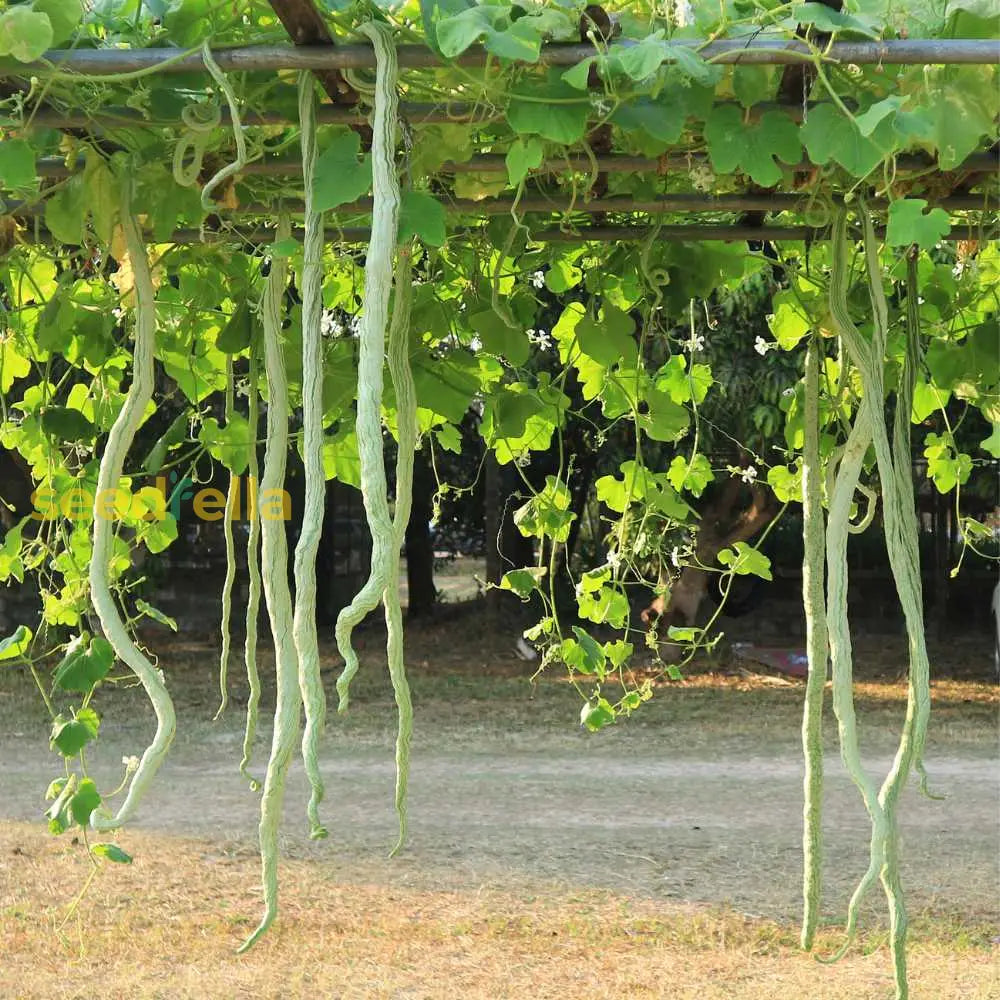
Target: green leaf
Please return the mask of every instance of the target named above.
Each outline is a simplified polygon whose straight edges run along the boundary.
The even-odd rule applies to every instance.
[[[905,198],[893,202],[889,208],[886,242],[891,246],[902,246],[916,244],[922,248],[929,249],[933,247],[949,232],[951,227],[948,213],[940,208],[935,208],[925,213],[928,204],[926,200],[917,198]]]
[[[506,155],[505,160],[511,185],[516,187],[528,174],[531,170],[540,167],[543,161],[544,151],[544,146],[540,139],[533,137],[527,139],[517,138],[511,146]]]
[[[33,637],[33,633],[27,626],[21,625],[10,635],[0,641],[0,661],[5,660],[19,658],[27,651]]]
[[[95,150],[87,148],[83,181],[87,209],[92,218],[94,231],[100,241],[106,246],[110,246],[115,224],[118,219],[120,198],[118,181],[105,161]]]
[[[930,383],[919,381],[914,385],[913,402],[911,420],[914,424],[919,424],[932,414],[943,408],[951,395],[950,390],[943,390]]]
[[[34,187],[36,180],[36,157],[33,148],[23,139],[0,139],[0,177],[5,187],[14,190]]]
[[[485,350],[508,361],[513,366],[518,367],[526,363],[531,354],[531,344],[524,331],[512,328],[491,308],[474,314],[469,317],[469,324],[479,337]],[[522,426],[518,434],[524,432]]]
[[[699,452],[688,459],[680,455],[674,457],[667,472],[667,478],[673,488],[678,491],[686,490],[696,497],[700,496],[709,482],[713,481],[714,475],[707,458],[703,453]]]
[[[779,292],[773,297],[774,313],[768,316],[768,325],[779,345],[785,350],[792,350],[811,329],[811,320],[798,299],[790,289]]]
[[[613,65],[634,81],[640,81],[650,76],[660,67],[667,55],[667,47],[663,40],[663,30],[657,30],[653,34],[645,36],[640,42],[617,43],[611,47],[609,55]]]
[[[997,86],[995,68],[984,66],[952,66],[948,67],[929,67],[926,74],[927,89],[921,94],[932,123],[932,144],[937,147],[939,168],[946,171],[954,169],[979,147],[982,137],[994,135],[994,121],[1000,107],[1000,90]]]
[[[576,518],[576,514],[569,510],[570,498],[569,490],[560,480],[553,476],[547,476],[545,487],[514,513],[514,522],[524,537],[550,538],[556,542],[565,542],[568,538],[571,525]]]
[[[707,87],[716,85],[722,77],[724,70],[722,66],[709,63],[698,53],[692,49],[685,46],[669,44],[665,46],[667,58],[672,59],[677,67],[688,77],[698,85]]]
[[[93,780],[85,778],[80,781],[78,789],[72,797],[69,805],[71,815],[76,823],[85,827],[89,822],[93,812],[101,803],[102,799]]]
[[[559,652],[562,659],[567,665],[582,673],[590,675],[602,672],[606,659],[603,647],[585,631],[574,625],[572,630],[577,639],[567,639],[562,642]]]
[[[854,122],[861,135],[867,137],[871,135],[879,124],[887,117],[895,115],[906,102],[906,98],[898,95],[892,95],[873,104],[863,113],[855,116]]]
[[[561,79],[576,90],[585,91],[588,87],[590,76],[590,68],[598,61],[596,57],[591,56],[583,60],[561,74]]]
[[[72,177],[50,197],[45,200],[44,217],[46,227],[56,240],[62,243],[73,245],[83,244],[84,225],[87,211],[86,194],[82,176],[77,175]]]
[[[236,308],[216,339],[216,347],[225,354],[237,354],[247,349],[252,344],[254,325],[252,311],[248,300],[244,298]],[[187,425],[187,414],[182,414],[184,421],[183,427]]]
[[[978,38],[995,40],[1000,32],[1000,10],[994,0],[949,0],[945,12],[946,22],[944,37],[968,39]]]
[[[511,570],[504,574],[499,585],[500,589],[508,590],[513,592],[523,599],[527,600],[534,591],[540,589],[540,583],[547,571],[545,567],[527,567],[519,569]]]
[[[64,406],[49,406],[40,412],[40,421],[42,429],[46,434],[61,442],[91,441],[97,437],[97,429],[93,423],[77,409]]]
[[[66,778],[61,778],[51,783],[46,794],[46,799],[55,798],[51,806],[46,810],[45,815],[48,820],[48,828],[51,833],[58,834],[65,832],[71,824],[69,806],[76,788],[77,775],[73,774]]]
[[[822,3],[806,2],[793,8],[790,14],[798,23],[812,25],[818,31],[825,34],[853,34],[874,39],[880,38],[880,32],[874,27],[878,22],[871,18],[862,18],[836,10]]]
[[[542,38],[542,34],[539,30],[534,17],[526,16],[516,21],[507,29],[501,31],[487,30],[484,45],[485,49],[501,58],[527,63],[535,63],[539,60]]]
[[[97,737],[100,722],[96,712],[90,708],[84,708],[76,712],[73,718],[68,719],[61,714],[57,715],[53,722],[50,740],[51,746],[67,758],[75,757],[82,748]]]
[[[88,645],[86,633],[74,639],[69,645],[63,659],[57,667],[53,680],[53,685],[67,691],[89,694],[95,685],[106,676],[114,662],[115,656],[113,649],[108,641],[99,637],[92,639]]]
[[[151,605],[142,599],[137,599],[136,604],[136,608],[139,613],[169,628],[174,632],[178,632],[178,626],[176,620]]]
[[[57,47],[72,37],[80,23],[83,15],[83,9],[81,0],[33,0],[31,5],[34,10],[47,15],[51,25],[53,34],[52,45]]]
[[[97,857],[116,863],[127,864],[131,864],[133,860],[132,856],[125,852],[124,850],[114,843],[103,842],[91,845],[91,854]]]
[[[401,243],[416,235],[430,246],[439,247],[444,245],[447,239],[445,206],[431,195],[424,192],[409,190],[403,193],[401,200],[398,238]]]
[[[27,63],[38,60],[53,43],[54,33],[52,24],[46,14],[32,9],[26,5],[9,8],[0,15],[0,56],[12,55],[18,61]]]
[[[800,162],[802,149],[797,128],[788,116],[776,111],[768,111],[755,123],[744,123],[741,109],[732,105],[722,104],[715,106],[706,122],[704,134],[713,167],[717,173],[731,173],[739,168],[758,184],[771,188],[781,180],[782,174],[776,160],[794,164]]]
[[[199,432],[198,439],[206,448],[212,457],[223,464],[233,474],[239,476],[246,470],[249,459],[249,448],[251,440],[249,423],[243,415],[234,411],[225,427],[221,427],[215,417],[208,417],[203,420]]]
[[[665,94],[656,99],[642,96],[618,107],[610,118],[611,122],[627,132],[641,130],[653,139],[665,144],[672,144],[678,141],[683,132],[687,117],[687,110],[683,101],[670,99],[674,96]]]
[[[590,106],[588,100],[556,76],[551,76],[546,84],[525,84],[514,89],[507,112],[507,119],[514,132],[523,135],[536,135],[564,145],[571,145],[582,139],[586,131]]]
[[[321,212],[355,201],[369,192],[372,180],[370,155],[360,159],[360,138],[356,132],[347,128],[340,128],[335,131],[330,143],[317,160],[313,186],[314,210]]]
[[[992,427],[991,434],[981,442],[980,446],[987,452],[995,458],[1000,459],[1000,422],[993,422]]]
[[[596,732],[615,721],[615,711],[608,701],[602,697],[593,702],[588,702],[582,707],[580,718],[581,724],[591,732]]]
[[[500,7],[483,5],[471,7],[452,16],[438,20],[435,25],[436,42],[441,54],[450,59],[460,54],[477,41],[485,34],[492,31],[495,17]]]
[[[934,483],[939,492],[943,494],[951,492],[957,486],[966,482],[971,474],[972,462],[970,455],[955,452],[951,439],[933,433],[926,435],[924,453],[928,461],[927,470],[928,476]]]
[[[762,553],[745,542],[737,542],[732,548],[728,548],[719,553],[718,560],[722,565],[731,567],[732,572],[739,575],[754,575],[770,581],[772,577],[770,560]]]
[[[833,160],[855,177],[865,176],[885,158],[894,151],[895,142],[891,121],[882,119],[873,125],[871,133],[863,134],[854,120],[844,115],[831,103],[823,103],[809,111],[808,117],[801,127],[800,134],[811,159],[818,164],[825,164]]]
[[[685,407],[674,402],[668,393],[653,389],[646,392],[647,413],[639,419],[646,433],[652,440],[666,442],[676,441],[687,431],[690,421],[690,414]]]
[[[576,326],[577,341],[582,352],[606,368],[619,364],[625,368],[634,368],[638,361],[638,347],[633,335],[634,324],[627,314],[610,305],[605,305],[600,323],[586,315]]]
[[[616,628],[624,628],[629,616],[629,603],[625,594],[615,587],[603,586],[595,593],[581,593],[576,600],[580,616],[595,623],[607,623]]]

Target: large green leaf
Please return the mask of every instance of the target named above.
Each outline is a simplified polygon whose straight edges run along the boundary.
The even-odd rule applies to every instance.
[[[44,13],[33,10],[29,5],[20,5],[9,8],[0,15],[0,56],[10,55],[21,62],[32,62],[39,59],[52,45],[54,36],[53,28],[48,16]]]
[[[588,99],[551,73],[547,82],[524,84],[514,89],[507,112],[508,123],[515,132],[524,135],[537,135],[555,142],[568,145],[578,142],[585,135],[590,106]]]
[[[355,201],[370,191],[372,180],[370,155],[360,158],[360,137],[352,129],[342,128],[334,132],[329,144],[317,160],[313,184],[314,210],[321,212]]]
[[[719,104],[714,108],[705,125],[705,137],[713,167],[717,172],[732,173],[739,168],[758,184],[767,187],[775,186],[781,179],[782,173],[776,161],[792,164],[800,161],[802,148],[797,128],[788,116],[776,111],[768,111],[756,122],[744,123],[741,109],[731,104]]]

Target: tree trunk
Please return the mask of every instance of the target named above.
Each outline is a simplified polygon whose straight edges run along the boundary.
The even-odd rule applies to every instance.
[[[695,549],[696,564],[714,566],[720,552],[740,541],[747,541],[765,527],[777,514],[778,506],[773,494],[766,485],[756,483],[747,488],[739,479],[733,478],[727,481],[703,511]],[[654,620],[663,628],[679,624],[695,626],[701,603],[707,592],[711,574],[697,565],[683,567],[681,573],[669,584],[668,595],[656,597],[642,613],[642,620],[648,623]]]
[[[432,470],[423,450],[415,454],[412,508],[405,535],[405,549],[407,566],[408,598],[407,615],[410,619],[429,614],[437,603],[437,593],[434,581],[434,547],[430,527],[430,521],[433,515],[433,500],[436,483]]]

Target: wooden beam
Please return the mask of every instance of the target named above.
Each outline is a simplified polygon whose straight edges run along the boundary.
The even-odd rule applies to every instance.
[[[269,0],[271,6],[296,46],[317,46],[334,47],[334,41],[322,17],[311,0]],[[345,79],[340,69],[317,69],[312,72],[334,104],[351,105],[357,103],[358,95]]]

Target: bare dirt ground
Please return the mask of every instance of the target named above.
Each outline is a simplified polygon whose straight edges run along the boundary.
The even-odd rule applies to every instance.
[[[213,724],[215,651],[211,642],[173,643],[161,659],[178,702],[179,736],[134,824],[119,837],[137,864],[106,870],[71,922],[55,931],[88,866],[82,849],[49,837],[40,821],[43,790],[59,768],[48,749],[46,715],[24,676],[6,676],[0,686],[0,924],[10,965],[26,976],[19,988],[0,979],[0,997],[48,997],[64,967],[113,969],[121,991],[106,996],[569,997],[883,997],[889,985],[878,894],[867,907],[865,952],[829,969],[794,953],[801,861],[800,684],[707,664],[679,684],[664,685],[633,720],[596,735],[578,728],[579,695],[556,677],[533,685],[501,636],[485,633],[476,617],[412,631],[410,659],[417,720],[410,789],[410,836],[405,853],[388,861],[397,825],[392,809],[394,712],[377,631],[363,635],[363,669],[347,716],[332,716],[322,751],[329,841],[310,843],[304,818],[306,785],[299,765],[290,774],[284,838],[286,905],[276,934],[256,954],[285,969],[282,986],[252,975],[265,959],[229,960],[229,952],[257,918],[255,841],[257,798],[237,774],[245,683],[233,676],[229,713]],[[907,791],[902,805],[903,876],[915,922],[914,997],[1000,997],[995,960],[1000,909],[996,687],[960,678],[989,653],[986,640],[933,649],[938,669],[927,762],[938,801]],[[828,720],[824,921],[832,949],[848,897],[866,865],[868,825],[859,797],[838,760],[832,716]],[[858,647],[871,679],[859,684],[859,720],[870,770],[879,777],[889,765],[903,709],[902,645],[882,636]],[[151,731],[151,714],[135,689],[102,692],[103,735],[88,764],[101,786],[118,784],[121,756],[140,752]],[[214,940],[215,953],[187,941],[192,958],[140,976],[120,936],[170,945],[178,918]],[[317,992],[305,958],[294,976],[282,943],[314,951],[329,985]],[[32,920],[60,944],[43,962],[33,950]],[[138,903],[168,925],[120,925]],[[81,947],[76,923],[84,911],[96,941]],[[270,731],[262,721],[256,771],[263,770]],[[330,692],[340,663],[328,650],[324,670]],[[218,984],[205,976],[224,956],[230,973]],[[302,943],[311,921],[327,943]],[[33,894],[48,879],[48,896]]]

